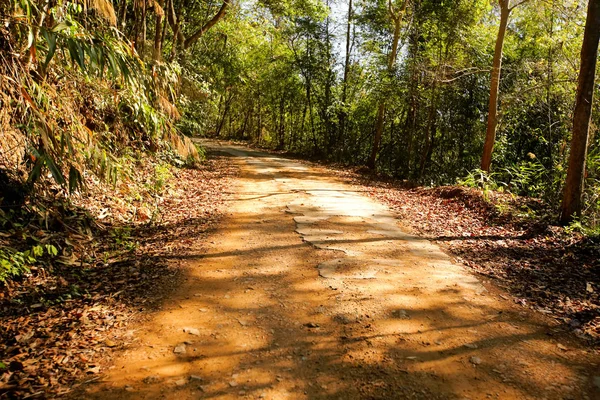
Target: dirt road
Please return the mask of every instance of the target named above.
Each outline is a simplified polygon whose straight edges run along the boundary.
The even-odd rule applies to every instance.
[[[432,243],[404,233],[392,213],[357,189],[339,182],[328,170],[228,145],[218,149],[231,155],[231,162],[238,163],[242,170],[229,203],[228,215],[210,239],[206,253],[187,259],[187,280],[151,319],[136,328],[134,344],[123,352],[101,382],[88,387],[84,397],[102,399],[197,399],[258,399],[600,399],[598,361],[593,353],[557,335],[547,320],[515,306],[504,294],[455,263]]]

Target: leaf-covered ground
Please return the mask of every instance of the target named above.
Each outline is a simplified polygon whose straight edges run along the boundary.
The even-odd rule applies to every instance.
[[[25,229],[40,242],[58,243],[59,257],[35,268],[23,278],[0,286],[0,398],[45,398],[67,393],[83,382],[95,380],[109,363],[111,348],[119,348],[131,340],[133,332],[128,328],[130,321],[146,316],[145,311],[152,310],[180,282],[180,257],[199,250],[203,238],[220,217],[226,189],[236,171],[222,158],[215,156],[197,169],[167,169],[157,160],[141,163],[129,180],[113,189],[102,185],[91,185],[88,195],[74,199],[69,207],[49,219],[55,226],[46,226],[33,218]],[[22,232],[2,231],[2,245],[10,245]]]

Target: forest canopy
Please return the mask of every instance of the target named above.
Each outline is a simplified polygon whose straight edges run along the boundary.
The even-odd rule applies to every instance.
[[[23,172],[32,183],[46,167],[57,181],[76,190],[84,170],[94,170],[103,176],[112,176],[108,154],[120,154],[125,147],[157,149],[180,131],[189,136],[210,136],[247,140],[259,145],[344,164],[363,166],[408,182],[426,185],[461,184],[543,198],[555,211],[558,220],[566,180],[588,2],[581,0],[285,0],[222,0],[14,0],[3,2],[1,39],[4,106],[0,114],[7,130],[19,132],[25,136],[22,156],[29,152],[33,161]],[[563,222],[578,221],[589,227],[597,227],[600,208],[600,152],[595,132],[599,117],[598,104],[593,105],[584,156],[576,155],[582,164],[581,204],[563,216]],[[78,145],[86,135],[95,138],[91,147]],[[90,96],[67,96],[73,90]]]

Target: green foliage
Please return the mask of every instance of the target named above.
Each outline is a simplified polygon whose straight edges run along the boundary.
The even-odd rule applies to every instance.
[[[480,169],[475,169],[467,173],[465,177],[457,179],[457,183],[462,186],[473,188],[477,188],[487,190],[498,190],[501,188],[506,186],[506,183],[497,181],[498,174],[494,173],[488,173]]]
[[[29,267],[42,259],[42,257],[46,256],[51,258],[57,256],[58,252],[57,247],[47,244],[45,245],[36,245],[25,251],[19,251],[9,247],[4,246],[0,246],[0,282],[4,282],[9,278],[19,276],[30,271]]]
[[[118,251],[133,252],[137,248],[139,244],[133,239],[131,233],[131,229],[127,227],[119,227],[109,231],[113,242],[113,250]]]
[[[152,178],[152,182],[151,187],[152,191],[157,194],[161,194],[165,188],[167,183],[173,176],[171,172],[171,168],[169,164],[157,164],[154,168],[154,174]]]
[[[485,200],[488,202],[490,191],[502,191],[508,185],[498,179],[499,175],[495,173],[488,173],[480,169],[474,169],[468,173],[465,177],[457,179],[457,184],[463,186],[473,188],[481,189]],[[505,210],[499,210],[502,212]]]
[[[288,11],[293,2],[245,4],[206,36],[206,43],[216,44],[196,49],[187,66],[196,73],[193,86],[203,88],[204,98],[186,104],[181,125],[188,132],[244,139],[266,146],[351,164],[364,164],[368,158],[379,104],[385,102],[382,142],[377,161],[377,169],[385,174],[423,184],[450,184],[459,179],[465,184],[489,190],[506,190],[519,195],[539,197],[555,206],[559,201],[564,180],[584,16],[583,8],[576,2],[526,2],[511,13],[504,49],[499,121],[492,174],[484,175],[474,169],[479,166],[485,132],[490,85],[489,75],[498,27],[498,11],[495,4],[484,0],[444,2],[429,0],[410,1],[400,33],[400,54],[392,71],[387,66],[394,26],[388,11],[389,1],[354,1],[349,38],[351,53],[348,68],[344,72],[346,31],[333,28],[346,24],[347,3],[320,2],[333,8],[329,13],[314,13],[300,6],[295,13]],[[586,183],[586,215],[599,215],[597,173],[589,173]],[[593,119],[598,122],[600,108],[596,104]],[[462,178],[464,170],[473,172]],[[393,1],[397,8],[403,1]]]
[[[584,16],[580,2],[530,1],[512,10],[505,42],[500,97],[500,108],[492,174],[484,175],[478,170],[485,132],[490,85],[489,77],[498,25],[497,4],[486,0],[409,1],[399,35],[400,53],[393,68],[387,67],[394,29],[388,5],[400,8],[403,0],[354,1],[347,38],[347,2],[327,2],[323,0],[247,1],[231,2],[226,14],[191,47],[185,48],[185,40],[215,15],[221,3],[173,0],[176,15],[162,15],[157,6],[141,13],[126,0],[115,0],[113,12],[87,9],[74,0],[49,4],[46,21],[37,25],[42,11],[35,0],[11,0],[3,12],[10,16],[12,54],[25,54],[17,65],[27,65],[33,73],[22,70],[13,80],[23,84],[14,97],[22,106],[12,114],[25,116],[18,123],[31,145],[30,183],[43,179],[47,170],[56,182],[73,192],[82,186],[85,167],[114,184],[123,172],[118,161],[128,147],[152,150],[168,164],[183,166],[190,163],[165,148],[163,138],[178,129],[190,136],[206,135],[247,140],[260,145],[354,165],[363,165],[369,157],[379,105],[384,104],[382,138],[376,166],[381,173],[422,184],[448,184],[460,179],[462,184],[490,190],[508,190],[519,195],[540,197],[555,206],[559,200],[565,173]],[[585,197],[585,223],[596,226],[600,217],[598,138],[591,145]],[[87,93],[75,100],[68,99],[83,85],[95,86],[96,97],[85,104]],[[65,118],[77,109],[94,109],[94,118]],[[65,86],[73,81],[70,94],[53,94],[51,87]],[[600,106],[594,105],[593,122],[599,127]],[[351,53],[346,66],[345,45],[348,38]],[[72,110],[61,106],[62,95]],[[85,140],[92,130],[93,141]]]
[[[536,197],[542,197],[548,193],[552,188],[547,186],[549,173],[545,167],[540,162],[522,162],[516,165],[503,169],[504,175],[508,177],[506,180],[510,188],[510,190],[518,194]]]
[[[69,1],[48,4],[48,9],[42,10],[34,0],[13,0],[11,13],[6,21],[13,29],[10,43],[25,49],[35,73],[30,76],[26,70],[12,69],[13,80],[19,83],[22,102],[19,106],[22,116],[19,126],[28,139],[32,161],[28,182],[35,183],[48,171],[56,183],[73,192],[83,187],[83,172],[88,166],[100,176],[114,183],[118,175],[112,148],[119,140],[121,145],[137,141],[150,148],[160,142],[164,134],[174,130],[172,119],[178,118],[178,111],[174,105],[180,70],[176,62],[149,66],[135,50],[133,44],[117,29],[105,23],[113,9],[110,3],[90,3],[93,12],[79,2]],[[110,113],[111,126],[104,127],[128,131],[99,137],[87,126],[90,121],[87,115],[101,111]],[[76,91],[85,86],[96,99],[85,98]],[[85,118],[78,117],[79,108],[86,114]],[[45,21],[40,26],[36,25],[38,20]],[[63,93],[56,91],[56,87],[62,88]]]

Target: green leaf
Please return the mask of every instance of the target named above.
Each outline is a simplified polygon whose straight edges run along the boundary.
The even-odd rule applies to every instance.
[[[41,172],[44,165],[44,157],[40,155],[36,155],[34,154],[36,157],[36,161],[33,168],[32,169],[29,174],[28,181],[27,179],[28,183],[33,183],[37,182],[37,181],[41,175]]]
[[[43,254],[43,250],[42,246],[36,245],[37,246],[33,246],[32,251],[33,255],[36,257],[41,257]]]
[[[57,256],[58,252],[57,248],[55,246],[47,244],[48,245],[45,245],[47,253],[52,256]]]
[[[48,168],[50,171],[54,179],[57,183],[61,185],[65,185],[66,183],[65,179],[62,173],[52,158],[47,155],[46,155],[45,159],[45,163]]]
[[[48,66],[54,55],[56,50],[56,43],[57,35],[54,33],[50,32],[50,33],[44,30],[47,42],[48,42],[48,52],[45,60],[43,66],[43,70],[46,71]]]
[[[27,49],[31,48],[35,40],[35,38],[32,27],[30,27],[28,31],[28,38]]]
[[[71,164],[69,171],[69,180],[68,184],[69,188],[69,192],[72,193],[79,188],[82,187],[82,180],[80,172],[72,165]]]
[[[60,32],[69,28],[69,26],[68,24],[64,22],[60,22],[52,28],[52,32],[56,33]]]

